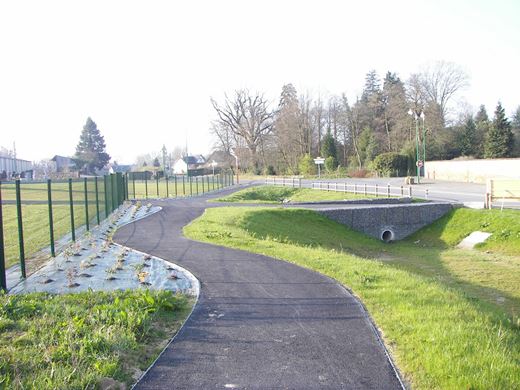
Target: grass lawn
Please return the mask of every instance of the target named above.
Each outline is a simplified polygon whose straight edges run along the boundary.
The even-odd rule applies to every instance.
[[[312,211],[295,209],[237,208],[216,208],[206,210],[205,214],[185,229],[186,236],[194,239],[263,254],[295,263],[330,276],[347,286],[364,302],[382,333],[386,343],[401,371],[414,388],[516,388],[520,382],[520,282],[520,255],[515,251],[519,244],[520,213],[516,211],[478,210],[459,209],[406,240],[392,244],[386,244],[351,230]],[[476,251],[454,249],[453,245],[476,227],[497,233],[495,237]],[[509,220],[508,233],[500,234]]]
[[[113,378],[129,387],[136,380],[135,376],[150,365],[187,316],[193,302],[184,297],[167,292],[153,292],[146,290],[127,291],[114,292],[91,292],[61,295],[37,294],[0,296],[0,388],[23,389],[93,389],[98,387],[103,378]]]
[[[48,209],[47,205],[22,205],[22,212],[24,239],[25,258],[30,258],[30,256],[42,249],[50,246],[50,240],[48,216]],[[19,262],[18,228],[16,210],[16,205],[2,205],[3,218],[5,258],[7,267]],[[63,236],[67,234],[71,231],[70,211],[69,205],[58,204],[53,206],[53,217],[55,241],[59,240]],[[85,224],[85,207],[82,205],[74,208],[75,224],[75,229]],[[95,208],[89,211],[89,218],[95,218]]]
[[[219,198],[212,201],[226,202],[249,203],[260,203],[267,204],[282,203],[284,200],[292,202],[332,201],[339,200],[346,200],[376,198],[372,195],[367,195],[321,190],[316,190],[305,188],[297,188],[278,186],[263,185],[261,186],[253,187],[242,190],[225,197]]]

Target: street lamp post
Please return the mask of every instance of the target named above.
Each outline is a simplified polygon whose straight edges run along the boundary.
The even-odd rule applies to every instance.
[[[425,115],[422,111],[420,116],[422,120],[423,128],[423,160],[422,158],[423,166],[423,172],[425,172],[426,156],[426,134],[425,119]]]
[[[414,110],[410,109],[407,113],[414,118],[416,126],[416,165],[417,183],[420,184],[420,169],[424,164],[424,160],[420,159],[419,132],[419,118],[423,119],[423,159],[425,158],[425,138],[424,113],[422,110],[418,115],[418,112]]]

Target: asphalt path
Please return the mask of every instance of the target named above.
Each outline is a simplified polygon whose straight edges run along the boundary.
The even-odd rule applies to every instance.
[[[117,242],[176,263],[191,271],[201,282],[200,296],[192,314],[173,341],[138,383],[135,389],[310,389],[314,388],[347,389],[402,389],[401,383],[370,319],[364,308],[356,298],[337,282],[325,276],[289,263],[264,256],[189,240],[182,235],[182,228],[203,213],[205,208],[219,206],[205,202],[212,194],[200,197],[151,202],[162,207],[163,211],[119,229],[114,237]],[[218,197],[237,189],[219,192]]]

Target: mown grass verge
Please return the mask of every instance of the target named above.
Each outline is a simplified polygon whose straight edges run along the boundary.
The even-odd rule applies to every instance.
[[[315,190],[307,188],[297,188],[278,186],[261,185],[263,186],[253,187],[238,191],[228,196],[216,199],[211,201],[242,203],[255,203],[272,204],[281,203],[285,201],[294,202],[329,201],[376,198],[372,195],[367,195],[321,190]]]
[[[43,293],[22,295],[0,295],[0,388],[25,389],[82,389],[103,387],[103,382],[118,386],[118,381],[126,387],[131,385],[139,374],[149,366],[179,327],[188,314],[192,303],[185,297],[162,291],[137,290],[113,292],[90,292],[74,294],[52,295]]]
[[[413,239],[394,245],[386,245],[347,228],[308,210],[252,208],[219,208],[206,210],[205,214],[185,229],[185,235],[194,239],[263,254],[295,263],[332,277],[353,290],[365,304],[383,334],[386,343],[402,372],[414,388],[516,388],[520,382],[520,324],[510,311],[488,297],[491,292],[508,296],[512,302],[511,310],[516,310],[520,296],[517,286],[512,285],[492,287],[474,278],[471,261],[468,271],[453,272],[444,262],[445,250],[456,258],[465,255],[469,261],[473,252],[438,247],[423,247],[420,242],[434,232],[430,231],[419,232]],[[504,276],[511,269],[499,267],[493,271],[497,277]],[[507,257],[507,261],[518,266],[520,261],[518,257]],[[428,260],[424,254],[433,253]]]

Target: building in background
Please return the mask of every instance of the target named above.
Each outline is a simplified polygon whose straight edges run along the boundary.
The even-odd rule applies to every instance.
[[[33,166],[32,162],[29,161],[7,156],[0,156],[0,178],[3,180],[8,180],[20,177],[21,178],[32,178]]]
[[[201,175],[204,171],[204,167],[206,163],[206,159],[201,155],[197,155],[193,156],[185,156],[179,159],[174,163],[173,168],[173,174],[179,174],[193,176]]]

